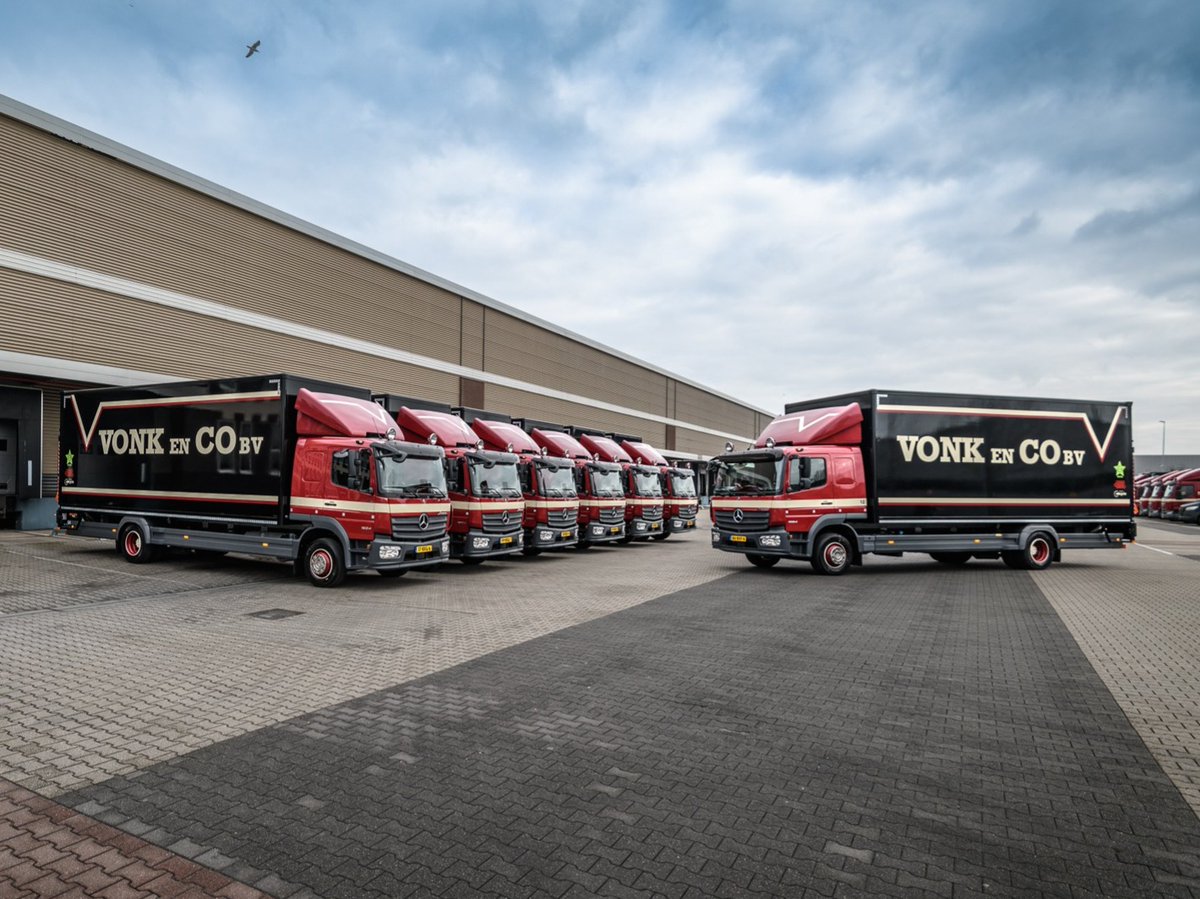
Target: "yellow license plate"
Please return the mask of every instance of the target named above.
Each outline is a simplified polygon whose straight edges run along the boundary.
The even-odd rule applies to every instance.
[[[618,525],[610,528],[610,534],[616,534],[620,533],[621,529]]]
[[[421,545],[416,547],[415,552],[418,554],[423,554],[430,553],[434,551],[433,545]]]
[[[650,526],[650,530],[654,531],[660,529],[660,523],[655,522],[657,523],[652,523]]]
[[[695,521],[690,521],[686,522],[685,527],[689,528],[693,528],[697,525]]]
[[[732,535],[729,540],[734,543],[747,543],[747,537],[739,535]]]
[[[513,537],[502,537],[499,541],[499,545],[505,545],[509,544],[513,542]]]
[[[561,539],[569,539],[572,535],[572,531],[561,531]]]

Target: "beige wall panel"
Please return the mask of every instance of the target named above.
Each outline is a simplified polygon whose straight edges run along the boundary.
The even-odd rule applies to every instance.
[[[515,318],[489,309],[485,321],[485,358],[487,371],[532,382],[661,415],[665,412],[667,377]]]
[[[603,431],[641,436],[645,441],[661,448],[665,439],[665,425],[631,416],[615,413],[519,390],[488,384],[487,389],[487,409],[518,417],[528,417],[554,422],[559,424],[586,427],[595,427]]]
[[[288,372],[377,390],[418,395],[445,402],[456,402],[459,382],[456,376],[194,314],[0,268],[0,321],[6,322],[0,345],[8,350],[197,379]]]
[[[712,428],[747,437],[755,437],[759,432],[754,411],[700,390],[687,384],[676,384],[676,416],[681,420],[705,425]]]
[[[459,297],[448,292],[127,165],[0,116],[0,245],[226,304],[397,347],[454,362],[459,360]]]
[[[484,366],[484,307],[480,304],[464,298],[461,302],[461,349],[460,364],[467,367],[483,370]]]
[[[676,437],[676,448],[677,452],[698,454],[708,457],[714,456],[724,452],[726,438],[719,437],[683,428],[677,428]]]

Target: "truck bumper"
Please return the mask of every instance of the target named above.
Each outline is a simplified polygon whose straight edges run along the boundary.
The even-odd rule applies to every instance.
[[[525,535],[526,546],[542,549],[552,549],[569,547],[579,543],[579,526],[557,529],[541,523],[534,528],[526,530]]]
[[[713,528],[711,532],[712,547],[723,551],[789,558],[806,558],[802,553],[802,544],[795,546],[790,542],[788,532],[782,528],[772,529],[764,532],[746,533],[731,532]]]
[[[646,538],[658,534],[663,533],[664,527],[664,522],[660,520],[649,521],[641,518],[635,518],[626,522],[626,534],[632,536],[633,539]]]
[[[591,522],[580,526],[578,535],[579,543],[595,544],[618,541],[625,537],[625,522],[613,525],[608,525],[597,522]]]
[[[436,564],[450,558],[450,539],[447,534],[442,535],[426,542],[405,542],[386,540],[377,540],[372,543],[363,568],[397,570]]]
[[[683,519],[674,517],[669,520],[669,528],[671,532],[682,532],[690,529],[694,529],[697,525],[696,519]]]
[[[473,530],[464,535],[452,534],[450,538],[450,558],[482,558],[506,555],[520,551],[524,545],[524,534],[520,530],[510,534],[488,534],[477,530]]]

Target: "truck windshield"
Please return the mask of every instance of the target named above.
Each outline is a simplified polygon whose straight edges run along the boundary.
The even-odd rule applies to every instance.
[[[592,469],[591,476],[593,495],[601,497],[619,497],[625,495],[621,486],[620,472]]]
[[[469,459],[472,494],[478,497],[519,497],[523,496],[516,464],[512,462],[495,462],[474,458]]]
[[[556,497],[576,497],[573,468],[564,467],[554,468],[546,466],[538,466],[537,471],[538,481],[541,495]]]
[[[695,479],[693,473],[683,474],[672,473],[670,476],[672,493],[674,496],[687,498],[696,496]]]
[[[636,495],[644,497],[662,497],[661,482],[657,471],[649,472],[633,469],[633,479]]]
[[[442,459],[408,456],[404,454],[381,452],[377,454],[378,464],[378,481],[381,495],[393,497],[443,497],[447,495],[444,469]]]
[[[752,495],[775,494],[779,492],[782,468],[782,460],[765,458],[761,459],[717,461],[714,480],[713,495]]]

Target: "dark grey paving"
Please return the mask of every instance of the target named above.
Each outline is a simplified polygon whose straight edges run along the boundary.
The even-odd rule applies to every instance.
[[[448,671],[207,748],[155,768],[60,798],[70,806],[92,801],[153,829],[144,838],[169,845],[183,838],[238,865],[324,896],[774,896],[1200,895],[1200,823],[1145,748],[1062,624],[1026,575],[983,565],[959,571],[918,564],[884,564],[834,580],[795,569],[745,572],[473,661]]]

